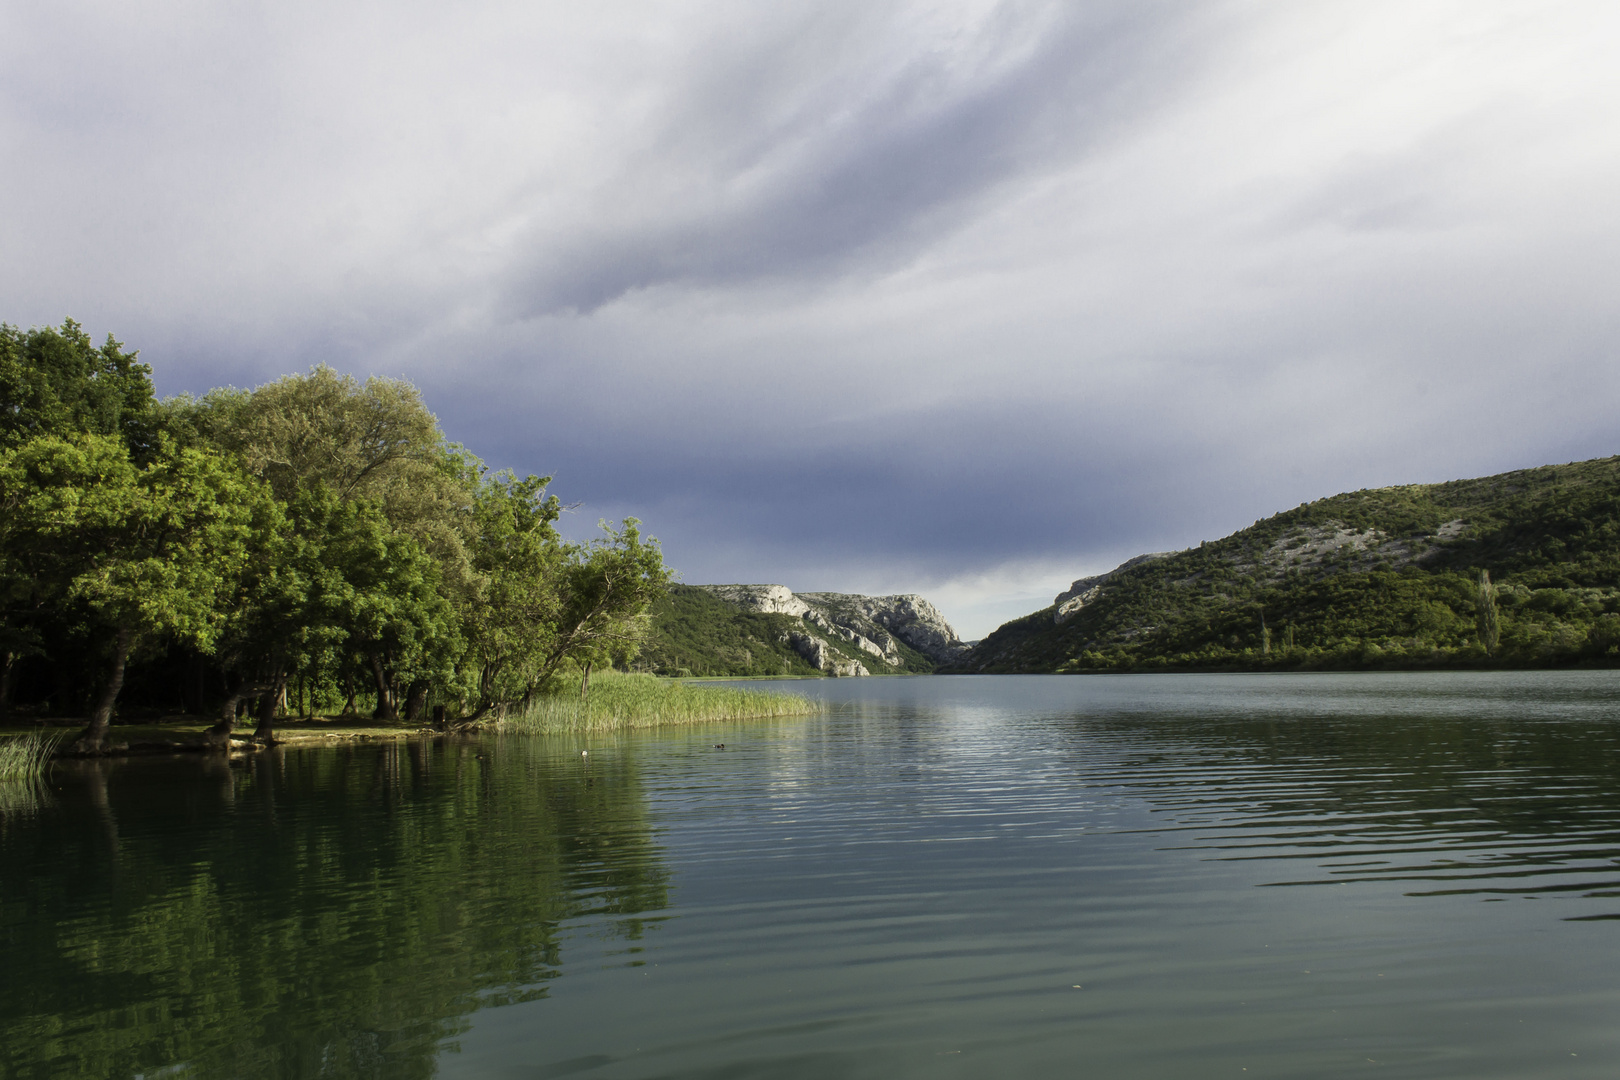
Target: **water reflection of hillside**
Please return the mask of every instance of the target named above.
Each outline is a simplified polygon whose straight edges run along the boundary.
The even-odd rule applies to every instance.
[[[1169,846],[1185,847],[1212,859],[1292,861],[1266,871],[1276,886],[1392,881],[1411,894],[1478,893],[1482,898],[1571,895],[1602,898],[1620,887],[1620,736],[1605,710],[1514,720],[1504,715],[1469,716],[1462,711],[1294,715],[1211,709],[1192,713],[1091,715],[1076,719],[1070,760],[1089,786],[1113,787],[1145,799],[1166,820],[1160,830]]]
[[[645,796],[632,764],[612,757],[586,765],[565,748],[523,740],[455,745],[424,743],[265,754],[233,767],[220,760],[84,762],[60,774],[55,807],[16,822],[0,839],[0,1048],[0,1074],[19,1077],[136,1075],[172,1065],[188,1076],[412,1077],[433,1075],[437,1054],[479,1008],[542,997],[562,965],[560,924],[595,915],[616,935],[637,939],[667,901],[667,872],[649,829]]]

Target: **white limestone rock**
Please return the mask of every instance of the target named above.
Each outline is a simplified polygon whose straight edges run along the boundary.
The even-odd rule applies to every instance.
[[[798,598],[784,586],[771,584],[759,585],[703,585],[698,587],[735,606],[745,610],[766,613],[780,613],[802,618],[810,609],[808,604]]]
[[[926,656],[937,664],[946,664],[960,657],[967,649],[937,608],[924,598],[913,593],[873,597],[854,594],[820,593],[803,593],[799,598],[826,611],[832,621],[858,632],[875,642],[878,632],[886,632]]]
[[[826,641],[806,632],[788,632],[782,639],[812,666],[835,677],[855,677],[870,676],[870,671],[858,661],[846,660],[829,647]]]
[[[747,611],[794,615],[821,633],[843,639],[889,667],[898,666],[904,661],[896,642],[903,643],[939,665],[948,664],[961,657],[968,649],[937,608],[919,595],[907,594],[871,597],[857,594],[821,593],[795,594],[781,585],[735,585],[699,585],[716,597]]]

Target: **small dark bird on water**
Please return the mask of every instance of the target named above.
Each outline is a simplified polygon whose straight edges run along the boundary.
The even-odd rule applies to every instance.
[[[720,749],[725,749],[725,743],[721,743],[719,744],[715,744],[715,748]]]

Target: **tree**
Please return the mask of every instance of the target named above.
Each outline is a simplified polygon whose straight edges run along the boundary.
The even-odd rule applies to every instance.
[[[276,512],[266,489],[217,453],[157,440],[149,465],[136,466],[121,439],[91,434],[69,438],[51,435],[34,438],[0,456],[0,483],[8,508],[7,547],[28,556],[56,602],[73,606],[86,632],[105,643],[109,656],[103,683],[78,747],[88,752],[102,749],[130,656],[138,648],[165,636],[209,650],[224,623],[223,599],[232,593],[246,563],[254,530],[268,527]]]
[[[0,449],[14,448],[31,439],[46,435],[67,436],[86,433],[119,437],[139,462],[154,448],[153,393],[149,367],[138,362],[138,353],[126,351],[111,335],[99,349],[77,323],[67,319],[60,328],[37,328],[25,331],[0,323]]]
[[[1495,590],[1488,570],[1481,569],[1478,574],[1477,619],[1479,639],[1488,655],[1494,652],[1497,647],[1500,636],[1500,619]]]
[[[233,683],[209,736],[218,744],[230,740],[241,701],[258,696],[259,715],[254,741],[273,744],[276,706],[284,695],[290,673],[329,657],[348,637],[339,620],[341,601],[348,591],[339,568],[326,557],[330,525],[335,516],[336,500],[322,487],[296,495],[290,504],[281,505],[281,528],[257,528],[251,540],[251,558],[234,595],[229,598],[216,654]]]
[[[473,670],[476,687],[473,717],[478,717],[527,693],[550,650],[564,606],[562,591],[563,569],[570,552],[561,542],[554,525],[562,510],[558,500],[544,492],[551,478],[531,476],[520,479],[508,471],[484,479],[474,496],[470,550],[477,586],[462,598],[462,623],[467,643],[466,660]]]
[[[320,364],[307,373],[290,375],[252,390],[218,389],[199,399],[184,398],[165,405],[167,419],[196,438],[238,455],[247,469],[269,482],[278,498],[289,502],[297,492],[322,484],[340,500],[363,499],[373,502],[394,526],[411,535],[441,563],[443,582],[452,591],[469,586],[471,574],[463,535],[479,470],[476,460],[445,440],[416,388],[405,381],[372,377],[362,382]]]
[[[566,660],[577,661],[582,667],[581,698],[587,696],[592,666],[601,663],[626,662],[635,656],[650,626],[650,606],[663,596],[671,576],[664,564],[657,540],[641,541],[638,519],[626,518],[618,531],[605,521],[600,524],[605,537],[574,549],[563,573],[564,602],[555,637],[539,678],[531,686],[530,694]]]
[[[348,662],[362,665],[377,692],[373,718],[390,721],[398,720],[400,703],[410,700],[409,689],[417,684],[451,684],[462,645],[454,609],[440,591],[440,564],[412,537],[393,527],[372,503],[334,500],[330,505],[321,559],[335,572],[325,584],[335,626],[343,630]],[[409,719],[420,719],[408,709]]]
[[[13,452],[0,451],[0,723],[9,718],[13,675],[18,661],[43,653],[42,624],[48,617],[58,597],[45,567],[52,553],[29,528],[24,508],[32,489]]]

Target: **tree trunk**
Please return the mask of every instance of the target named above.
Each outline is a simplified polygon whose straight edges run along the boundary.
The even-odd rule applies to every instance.
[[[495,688],[500,666],[497,662],[492,661],[483,664],[480,671],[478,711],[480,715],[493,707],[496,701],[495,694]]]
[[[118,630],[114,645],[114,656],[108,680],[91,715],[87,726],[76,741],[75,748],[81,752],[98,753],[105,749],[111,716],[124,680],[127,661],[135,641],[134,628],[122,625]]]
[[[252,737],[253,742],[266,746],[276,745],[277,741],[274,737],[274,725],[277,708],[283,699],[286,687],[287,677],[285,673],[279,673],[272,679],[272,685],[261,697],[258,725]]]
[[[592,663],[588,661],[584,664],[580,693],[580,700],[583,705],[587,701],[589,685],[592,669]]]
[[[426,680],[417,680],[411,684],[407,697],[406,708],[406,720],[410,723],[420,723],[424,719],[427,709],[427,699],[431,684]]]
[[[221,708],[219,720],[204,732],[204,740],[207,745],[222,748],[228,748],[235,726],[240,705],[244,698],[252,694],[256,688],[244,681],[232,692],[228,694]]]
[[[380,656],[373,654],[371,660],[377,691],[377,703],[372,719],[398,723],[398,717],[392,698],[390,682]]]
[[[182,679],[182,711],[189,715],[204,715],[207,711],[207,679],[209,672],[208,660],[200,654],[193,651],[187,657],[185,670]]]
[[[347,699],[339,715],[343,717],[349,716],[355,704],[357,692],[353,670],[350,666],[346,671],[345,675],[347,695]]]

